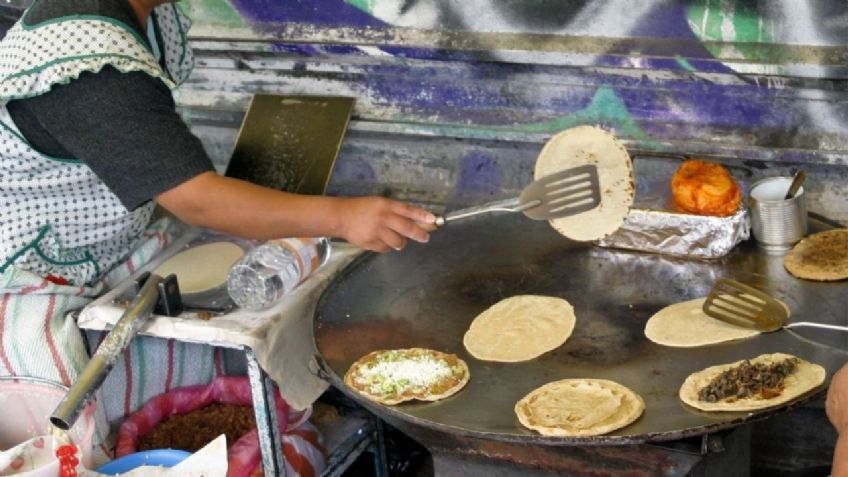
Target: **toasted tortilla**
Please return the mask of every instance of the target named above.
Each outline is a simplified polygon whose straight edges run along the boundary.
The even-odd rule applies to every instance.
[[[485,310],[473,320],[463,339],[464,346],[475,358],[488,361],[515,362],[531,360],[562,345],[572,333],[576,322],[576,317],[572,305],[562,298],[532,295],[519,295],[502,300]]]
[[[759,335],[759,331],[734,325],[708,316],[703,311],[703,305],[707,298],[698,298],[667,306],[656,313],[647,321],[644,332],[646,337],[653,342],[664,346],[688,348],[710,345],[753,337]]]
[[[822,366],[798,358],[799,362],[794,372],[784,378],[782,391],[776,396],[766,399],[756,396],[738,399],[728,398],[713,403],[700,400],[698,396],[699,391],[709,384],[715,378],[726,370],[740,365],[743,360],[721,365],[713,366],[692,374],[686,378],[679,391],[679,398],[688,405],[704,411],[749,411],[766,409],[784,404],[817,388],[824,383],[826,372]],[[796,357],[785,353],[774,353],[761,355],[749,360],[753,364],[770,364]]]
[[[798,278],[819,281],[836,281],[848,278],[848,229],[843,228],[813,234],[802,240],[784,257],[784,266],[789,273]]]
[[[566,237],[578,241],[590,241],[600,239],[616,231],[623,223],[634,201],[635,189],[631,159],[623,145],[611,134],[599,128],[591,126],[579,126],[561,132],[551,138],[544,146],[536,162],[534,176],[536,180],[548,175],[568,168],[589,164],[597,165],[601,195],[601,203],[593,209],[572,216],[553,219],[549,221],[553,228]]]
[[[612,381],[600,379],[564,379],[546,384],[534,390],[517,402],[514,409],[521,424],[546,436],[589,436],[605,434],[634,422],[646,408],[643,399],[629,388]]]
[[[443,399],[456,393],[466,385],[470,378],[470,371],[466,363],[456,355],[423,348],[408,348],[404,349],[373,351],[354,362],[344,376],[344,383],[368,399],[387,405],[393,405],[410,400],[435,401]],[[404,384],[400,382],[404,379],[410,382]]]
[[[244,255],[244,250],[239,246],[231,242],[221,241],[200,245],[184,250],[169,258],[156,268],[153,273],[162,277],[166,277],[171,274],[176,274],[179,287],[181,293],[199,293],[215,289],[224,285],[230,268]]]

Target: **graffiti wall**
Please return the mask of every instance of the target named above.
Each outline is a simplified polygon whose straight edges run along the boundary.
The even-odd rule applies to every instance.
[[[194,20],[192,33],[199,60],[197,71],[179,99],[210,149],[225,163],[237,123],[253,92],[354,96],[357,101],[355,116],[332,185],[340,193],[390,192],[423,202],[466,203],[520,189],[544,140],[557,131],[578,124],[597,124],[615,131],[635,154],[709,156],[725,162],[746,177],[787,172],[800,166],[812,171],[811,193],[825,205],[835,199],[848,204],[848,197],[840,186],[848,160],[848,3],[835,0],[641,0],[578,1],[522,0],[192,0],[182,5]],[[662,161],[644,160],[647,169],[664,168]]]

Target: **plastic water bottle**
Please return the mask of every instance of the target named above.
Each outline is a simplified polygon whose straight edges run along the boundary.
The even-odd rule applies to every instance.
[[[250,250],[230,269],[227,279],[227,288],[229,296],[240,307],[252,310],[259,310],[268,307],[281,297],[289,293],[308,276],[329,259],[331,249],[330,240],[323,238],[285,238],[268,241]]]

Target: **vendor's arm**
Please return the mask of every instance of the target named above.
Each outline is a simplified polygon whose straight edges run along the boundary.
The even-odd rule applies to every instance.
[[[835,427],[839,435],[834,451],[833,463],[831,471],[831,477],[848,477],[848,363],[833,375],[828,391],[826,402],[826,412],[830,421]]]
[[[217,175],[202,145],[177,113],[170,90],[160,81],[140,72],[122,73],[110,66],[97,73],[84,73],[70,84],[55,86],[51,92],[38,97],[9,103],[9,110],[25,137],[41,152],[55,157],[80,159],[88,165],[129,210],[153,199],[191,225],[202,226],[241,236],[263,238],[305,235],[323,235],[344,238],[358,246],[378,251],[402,248],[407,240],[426,241],[429,235],[415,222],[432,223],[432,215],[423,210],[400,202],[378,197],[356,198],[337,198],[293,195]]]
[[[428,241],[428,234],[416,223],[433,223],[433,216],[429,212],[398,201],[378,197],[344,198],[299,195],[281,192],[207,171],[157,196],[156,201],[168,210],[190,224],[211,228],[236,235],[264,239],[285,236],[324,236],[341,237],[359,246],[376,251],[403,248],[407,238],[422,242]]]

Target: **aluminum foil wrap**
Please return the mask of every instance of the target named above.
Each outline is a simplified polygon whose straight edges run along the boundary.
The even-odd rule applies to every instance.
[[[682,213],[675,211],[671,194],[669,180],[653,180],[637,178],[637,189],[635,203],[621,227],[611,235],[596,242],[599,246],[643,251],[678,256],[712,259],[724,256],[738,243],[749,238],[750,232],[750,223],[747,209],[743,203],[739,210],[733,215],[725,217],[704,216]],[[747,188],[744,184],[740,184],[744,198]]]

